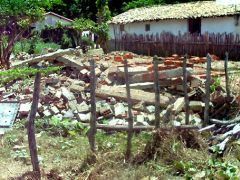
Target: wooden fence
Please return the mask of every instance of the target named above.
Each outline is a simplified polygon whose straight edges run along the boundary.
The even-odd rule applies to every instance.
[[[230,58],[234,59],[238,59],[240,56],[240,34],[226,34],[228,33],[221,34],[207,33],[203,35],[195,34],[188,34],[190,33],[174,35],[170,33],[160,33],[162,34],[148,35],[140,35],[132,34],[134,35],[127,34],[117,38],[109,41],[109,50],[113,51],[114,50],[119,51],[117,50],[130,51],[139,54],[149,55],[168,56],[176,53],[180,55],[186,54],[198,56],[206,56],[207,53],[214,54],[223,58],[227,50],[231,56]]]

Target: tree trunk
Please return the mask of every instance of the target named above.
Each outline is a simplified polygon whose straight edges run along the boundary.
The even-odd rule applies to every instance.
[[[35,131],[34,122],[36,115],[38,107],[39,98],[40,90],[41,74],[38,72],[36,75],[35,79],[34,88],[33,99],[31,109],[29,116],[28,127],[28,136],[29,148],[31,157],[31,161],[33,168],[34,174],[35,172],[39,180],[40,179],[41,179],[40,169],[39,164],[37,152],[37,148],[35,135]]]
[[[10,36],[7,38],[9,38],[7,47],[5,48],[3,48],[2,57],[1,55],[1,60],[2,66],[6,68],[6,69],[10,69],[10,57],[12,53],[15,43],[20,39],[21,39],[22,35],[24,34],[25,30],[23,30],[18,33],[19,34],[14,33]]]

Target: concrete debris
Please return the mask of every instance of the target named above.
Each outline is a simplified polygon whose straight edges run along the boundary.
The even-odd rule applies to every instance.
[[[84,100],[81,104],[77,104],[76,109],[77,107],[77,112],[80,113],[85,113],[90,111],[90,107]]]
[[[76,100],[76,99],[73,93],[69,91],[66,87],[61,87],[62,95],[67,101],[69,101]]]
[[[118,103],[114,105],[114,113],[116,117],[121,117],[126,115],[126,110],[127,110],[123,103]]]
[[[67,111],[62,111],[63,115],[63,118],[67,118],[71,119],[74,118],[74,114],[72,110],[70,109]]]
[[[155,124],[155,87],[153,65],[153,59],[150,57],[139,56],[132,53],[127,53],[123,56],[118,52],[113,52],[106,55],[93,55],[96,62],[95,70],[96,78],[96,107],[98,123],[106,123],[111,126],[124,125],[128,126],[127,117],[127,99],[123,61],[124,58],[128,58],[128,68],[131,92],[131,98],[133,105],[134,125],[139,126],[147,126]],[[91,118],[90,108],[90,68],[89,57],[82,55],[78,49],[65,49],[31,58],[25,55],[19,56],[22,61],[12,63],[14,67],[25,65],[35,66],[36,65],[44,67],[48,65],[59,66],[63,67],[60,74],[52,74],[42,78],[41,85],[41,93],[38,114],[39,118],[46,118],[56,117],[60,119],[66,118],[80,121],[88,124]],[[185,125],[185,101],[183,91],[183,57],[176,55],[170,57],[162,58],[158,65],[160,93],[160,117],[163,123],[176,126]],[[205,66],[206,58],[196,57],[190,57],[187,61],[187,72],[189,104],[190,114],[189,121],[191,125],[200,126],[202,122],[204,110],[205,87]],[[6,101],[10,101],[14,99],[19,101],[20,105],[17,118],[21,120],[29,115],[31,107],[34,80],[30,77],[28,85],[22,80],[17,80],[11,84],[0,87],[0,102]],[[240,100],[231,98],[229,101],[223,88],[215,88],[215,90],[211,95],[211,104],[210,115],[217,119],[222,119],[227,116],[222,109],[226,110],[230,110],[229,104]],[[213,71],[211,76],[222,75]],[[220,113],[213,113],[216,109]]]
[[[112,126],[121,125],[126,125],[129,123],[124,119],[116,119],[114,118],[109,121],[108,125]]]
[[[181,97],[177,99],[174,104],[173,111],[175,114],[180,112],[180,110],[181,112],[185,104],[185,102],[184,97]]]
[[[205,106],[205,104],[203,102],[199,101],[190,101],[189,105],[190,109],[194,112],[202,112]]]
[[[46,109],[47,110],[43,111],[44,117],[50,117],[52,114],[50,110]]]

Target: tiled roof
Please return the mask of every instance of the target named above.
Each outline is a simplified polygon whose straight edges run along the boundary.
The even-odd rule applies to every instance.
[[[146,7],[133,9],[118,15],[114,17],[113,18],[110,22],[110,23],[117,24],[125,24],[134,22],[145,21],[161,20],[166,19],[180,19],[193,18],[204,17],[221,16],[239,14],[240,7],[238,4],[236,7],[233,5],[227,5],[217,4],[216,1],[199,1],[197,2],[183,3],[167,5],[158,5],[150,7]]]

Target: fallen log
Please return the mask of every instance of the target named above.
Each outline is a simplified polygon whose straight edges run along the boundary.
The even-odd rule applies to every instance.
[[[238,123],[240,122],[240,116],[237,117],[231,120],[228,120],[224,121],[215,119],[210,119],[210,122],[214,124],[221,125],[228,125]]]
[[[28,64],[37,63],[43,60],[53,60],[57,58],[58,57],[68,54],[72,54],[74,51],[74,49],[70,48],[68,49],[63,49],[65,50],[60,49],[55,52],[50,53],[42,55],[32,58],[19,62],[15,63],[13,63],[12,67],[17,67]]]
[[[174,78],[179,77],[183,75],[183,68],[175,68],[177,69],[172,69],[163,71],[159,71],[159,77],[160,81],[162,79]],[[154,72],[150,72],[146,73],[143,73],[134,75],[130,78],[130,82],[133,83],[147,82],[155,80],[154,79]],[[186,70],[187,76],[191,76],[192,72],[192,68],[187,68]]]

